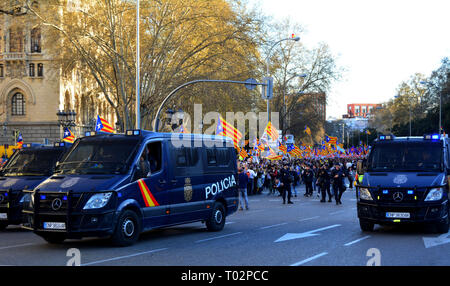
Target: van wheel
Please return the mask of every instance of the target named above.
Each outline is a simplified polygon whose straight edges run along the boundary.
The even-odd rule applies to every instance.
[[[8,225],[8,223],[2,222],[0,222],[0,230],[2,230],[6,229],[6,228]]]
[[[206,226],[209,231],[218,231],[222,230],[225,224],[225,209],[223,204],[219,202],[216,202],[212,208],[212,212],[210,216],[206,221]]]
[[[140,232],[139,218],[135,212],[130,210],[124,210],[120,215],[116,227],[115,231],[111,238],[112,243],[117,246],[129,246],[137,242]]]
[[[374,230],[374,223],[370,222],[369,221],[360,219],[359,221],[360,223],[360,227],[362,231],[366,232],[370,232]]]
[[[437,224],[436,227],[437,233],[442,233],[440,234],[447,233],[449,230],[449,222],[450,210],[449,212],[448,210],[446,219],[442,222]]]
[[[41,234],[41,237],[49,243],[52,244],[61,244],[66,238],[64,234],[58,233],[49,233],[47,234]]]

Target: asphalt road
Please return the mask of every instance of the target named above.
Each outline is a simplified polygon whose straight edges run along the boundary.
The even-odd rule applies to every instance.
[[[283,205],[281,197],[264,194],[249,197],[251,210],[238,212],[228,217],[225,228],[219,232],[208,232],[202,223],[196,223],[156,230],[142,234],[138,243],[130,247],[117,248],[110,245],[107,240],[99,239],[68,240],[59,245],[51,245],[32,233],[13,226],[0,233],[0,265],[41,266],[48,265],[65,266],[72,257],[67,251],[74,248],[80,251],[80,262],[82,266],[148,266],[333,266],[362,266],[373,264],[385,266],[433,265],[450,266],[450,233],[439,235],[417,226],[399,227],[377,225],[372,233],[365,233],[360,230],[356,212],[356,201],[354,191],[350,189],[344,193],[341,206],[333,203],[320,203],[318,198],[305,198],[303,185],[298,191],[298,197],[293,197],[294,205]]]

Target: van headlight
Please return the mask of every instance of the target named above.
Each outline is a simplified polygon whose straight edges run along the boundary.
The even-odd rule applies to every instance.
[[[367,188],[359,188],[359,198],[363,200],[373,200],[373,199],[370,192]]]
[[[441,199],[442,199],[443,193],[443,189],[441,188],[432,188],[428,193],[427,198],[426,196],[425,201],[437,201]]]
[[[30,193],[25,193],[22,197],[19,202],[22,204],[24,203],[28,203],[29,204],[31,200],[31,196],[32,197]]]
[[[90,209],[96,209],[104,207],[108,202],[112,194],[112,192],[108,192],[106,193],[99,193],[91,196],[91,197],[86,204],[83,209],[85,210]]]

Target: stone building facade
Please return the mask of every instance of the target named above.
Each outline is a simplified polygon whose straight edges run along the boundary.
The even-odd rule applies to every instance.
[[[61,68],[52,58],[44,40],[47,34],[47,28],[37,25],[31,16],[21,16],[21,18],[0,13],[0,144],[15,144],[13,133],[20,131],[25,143],[53,143],[61,140],[63,131],[59,124],[57,114],[58,110],[74,110],[76,114],[76,126],[71,130],[78,137],[94,127],[97,114],[105,118],[114,126],[115,120],[114,112],[101,95],[90,92],[91,88],[81,74],[75,69],[67,75],[63,75]]]

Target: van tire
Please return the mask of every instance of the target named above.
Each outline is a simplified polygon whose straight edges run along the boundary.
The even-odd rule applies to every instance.
[[[46,234],[41,234],[41,237],[46,241],[51,244],[61,244],[66,239],[65,234],[57,233],[48,233]]]
[[[361,230],[364,232],[372,232],[374,229],[374,223],[373,223],[369,221],[360,219],[359,221]]]
[[[209,232],[210,231],[219,231],[223,229],[225,224],[225,217],[226,219],[225,209],[224,205],[220,202],[215,202],[213,206],[212,211],[210,216],[206,221],[206,226]]]
[[[1,222],[0,223],[0,230],[3,230],[7,228],[8,224],[9,223]]]
[[[436,225],[436,229],[437,233],[443,234],[448,232],[449,230],[449,225],[450,225],[449,221],[450,211],[448,211],[447,214],[447,216],[445,220],[441,222]]]
[[[131,210],[124,210],[119,216],[116,227],[115,231],[111,237],[111,241],[113,245],[120,246],[129,246],[135,244],[139,238],[140,230],[139,216],[133,211]]]

